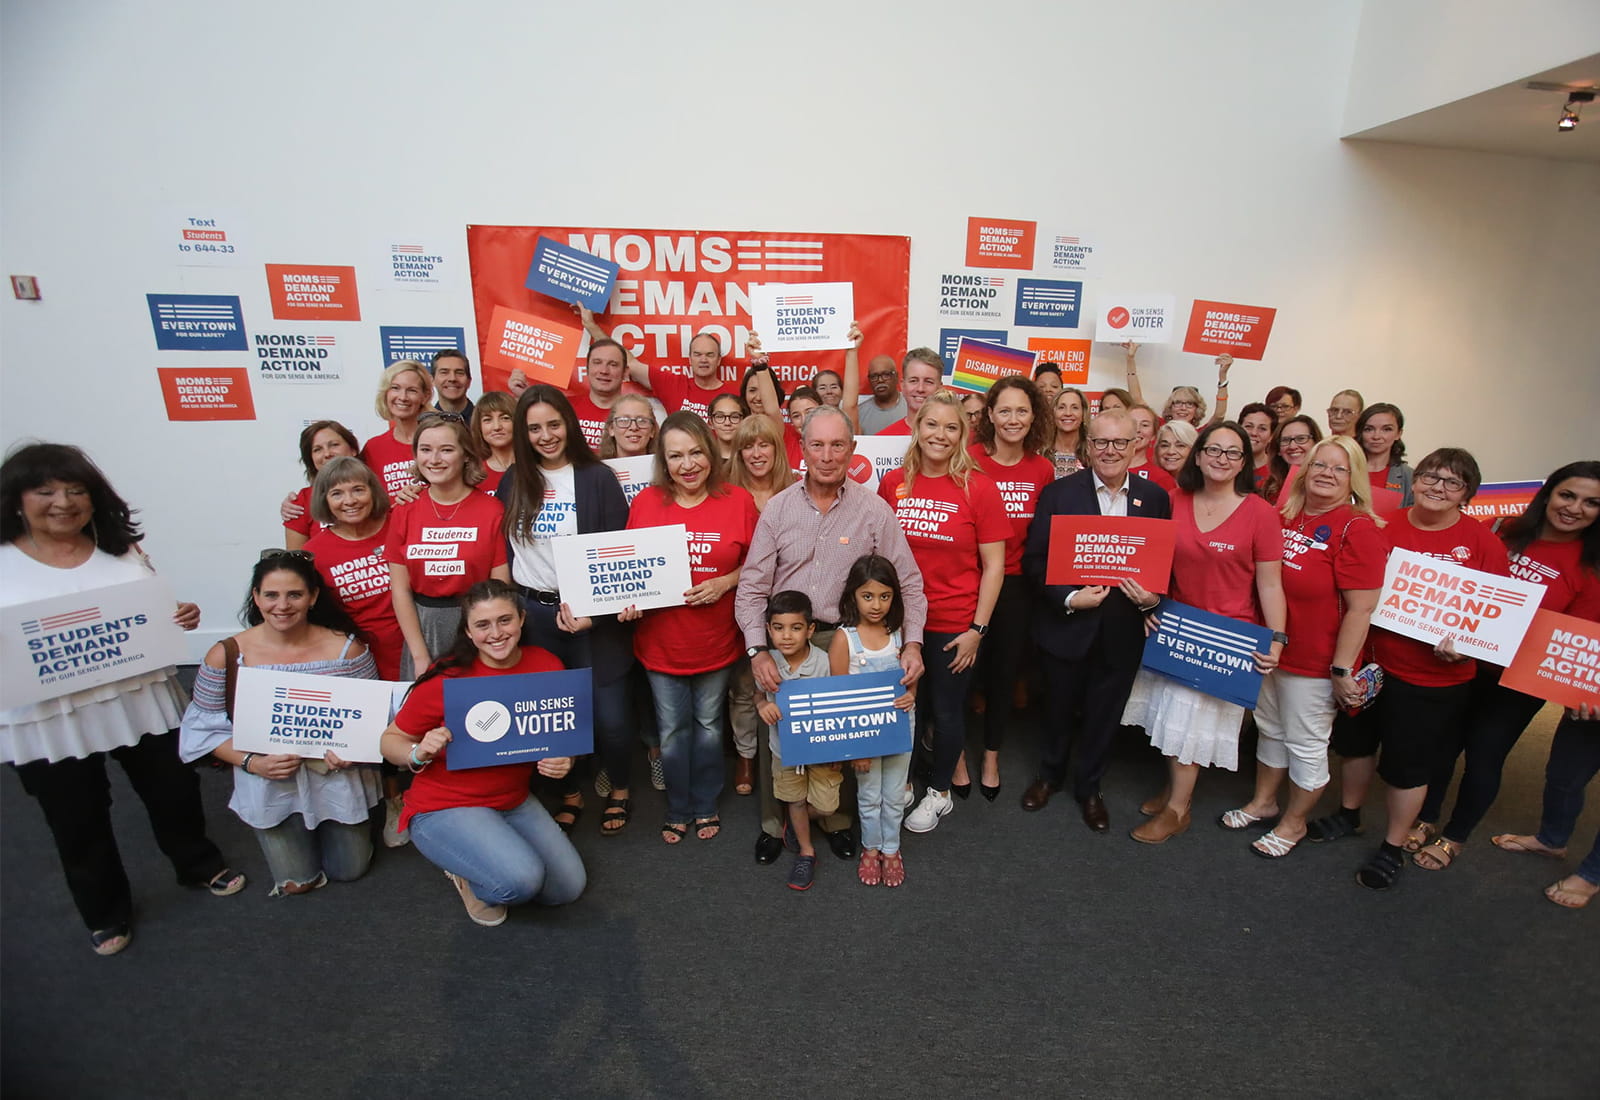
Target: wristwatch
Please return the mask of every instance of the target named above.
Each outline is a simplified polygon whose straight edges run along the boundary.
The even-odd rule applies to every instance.
[[[1348,677],[1352,676],[1352,671],[1349,667],[1334,666],[1330,666],[1330,672],[1331,676]]]
[[[1289,638],[1287,634],[1281,631],[1273,631],[1271,637],[1272,641],[1286,646],[1289,642]]]
[[[747,659],[752,659],[764,651],[764,647],[760,646],[750,646],[745,650]]]
[[[983,625],[976,622],[972,622],[967,629],[974,631],[980,635],[980,637],[986,635],[988,629],[988,625]]]

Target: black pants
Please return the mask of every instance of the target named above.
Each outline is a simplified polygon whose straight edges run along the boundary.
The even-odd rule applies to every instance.
[[[923,742],[923,731],[931,727],[930,777],[927,785],[934,790],[949,791],[955,768],[964,751],[966,732],[966,708],[974,670],[972,665],[958,674],[951,667],[956,651],[943,648],[958,637],[960,632],[948,633],[924,631],[924,674],[919,683],[915,716],[918,746]]]
[[[116,758],[145,807],[159,847],[174,866],[179,884],[205,884],[226,867],[222,854],[206,834],[197,774],[178,759],[176,732],[145,735],[137,744],[82,758],[24,763],[15,767],[25,790],[39,802],[55,842],[72,898],[88,930],[97,931],[131,922],[131,892],[112,828],[110,787],[106,769],[106,755]]]
[[[980,648],[976,686],[983,691],[986,702],[984,721],[984,750],[998,752],[1002,747],[1005,733],[1014,716],[1014,688],[1022,672],[1023,659],[1031,631],[1031,596],[1025,579],[1019,575],[1006,575],[990,620],[989,629]]]
[[[607,671],[611,679],[603,683],[597,677],[592,683],[595,756],[606,770],[615,789],[630,789],[631,765],[640,727],[634,710],[630,661],[627,669]],[[558,606],[525,599],[526,618],[520,643],[536,645],[549,651],[568,669],[592,668],[591,636],[588,632],[571,634],[559,630],[555,623]],[[575,768],[557,786],[564,795],[579,791],[579,777]]]
[[[1480,663],[1478,675],[1473,685],[1471,713],[1465,724],[1447,732],[1447,740],[1441,744],[1429,778],[1428,792],[1419,819],[1438,823],[1458,757],[1465,752],[1465,764],[1453,811],[1441,834],[1452,841],[1465,842],[1492,806],[1499,792],[1505,759],[1545,701],[1499,685],[1500,667]]]
[[[1112,661],[1103,644],[1096,643],[1080,660],[1063,660],[1039,648],[1037,655],[1042,678],[1048,688],[1049,707],[1043,729],[1040,778],[1056,789],[1064,787],[1069,754],[1073,757],[1073,796],[1081,801],[1100,793],[1100,784],[1106,770],[1114,738],[1140,665],[1137,652]]]

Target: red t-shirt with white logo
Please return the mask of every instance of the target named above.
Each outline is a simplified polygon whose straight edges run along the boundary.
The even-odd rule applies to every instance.
[[[725,484],[720,494],[709,496],[695,507],[685,508],[676,503],[664,489],[652,485],[642,490],[634,500],[627,525],[629,529],[677,524],[687,526],[692,584],[697,585],[740,569],[749,550],[758,516],[752,495],[740,487]],[[653,671],[677,675],[693,675],[723,668],[737,660],[744,649],[734,617],[734,598],[731,590],[712,605],[661,608],[646,611],[635,632],[635,654],[643,665]]]
[[[1312,677],[1328,677],[1344,610],[1341,590],[1381,589],[1390,545],[1372,518],[1344,505],[1322,514],[1283,521],[1283,585],[1287,606],[1287,633],[1291,639],[1281,654],[1279,667],[1287,672]]]
[[[359,456],[377,476],[392,501],[401,489],[416,481],[413,471],[415,457],[413,445],[398,442],[392,430],[373,437],[364,443]]]
[[[1392,546],[1498,575],[1510,575],[1506,548],[1486,525],[1463,513],[1452,526],[1441,530],[1423,530],[1411,525],[1410,516],[1414,509],[1406,509],[1384,529]],[[1381,628],[1372,631],[1372,645],[1375,659],[1385,671],[1413,685],[1431,687],[1451,686],[1473,680],[1477,663],[1470,659],[1453,663],[1442,662],[1433,655],[1433,643],[1410,638]]]
[[[994,480],[980,470],[969,475],[964,489],[948,475],[916,477],[909,491],[905,487],[905,469],[901,467],[882,478],[877,492],[893,508],[922,575],[928,610],[926,630],[943,633],[965,632],[976,616],[982,571],[979,546],[988,543],[1004,543],[1012,534],[1011,522]]]
[[[1567,542],[1534,540],[1521,553],[1512,555],[1509,564],[1510,576],[1545,586],[1541,603],[1542,609],[1600,622],[1600,578],[1582,564],[1581,556],[1583,547],[1581,539]]]
[[[386,562],[406,567],[412,592],[435,599],[462,595],[474,584],[489,578],[492,568],[506,564],[505,541],[501,531],[503,504],[496,498],[473,488],[465,498],[453,505],[438,505],[427,491],[413,501],[392,511],[384,553]]]
[[[1282,561],[1283,539],[1279,515],[1266,501],[1253,495],[1244,497],[1231,515],[1211,531],[1201,532],[1195,524],[1193,495],[1179,491],[1172,494],[1172,517],[1176,525],[1171,598],[1218,615],[1261,625],[1262,621],[1255,584],[1256,563]]]
[[[314,555],[314,564],[327,590],[335,596],[367,639],[382,678],[397,681],[404,641],[393,607],[390,593],[391,573],[384,553],[391,517],[385,517],[384,526],[371,537],[355,540],[343,538],[331,530],[322,531],[308,540],[305,549]]]
[[[527,799],[534,763],[510,764],[452,771],[447,766],[448,745],[441,749],[431,764],[417,773],[405,795],[399,827],[405,829],[413,815],[458,807],[485,807],[502,811],[514,809]],[[534,646],[522,646],[520,660],[513,668],[493,669],[477,658],[469,668],[449,670],[418,685],[408,694],[393,723],[401,731],[419,740],[433,729],[445,725],[444,680],[458,676],[493,676],[558,671],[564,667],[552,653]]]
[[[566,394],[581,427],[585,440],[590,448],[598,452],[601,443],[604,426],[610,414],[611,409],[598,407],[592,400],[589,388],[585,386]]]
[[[305,486],[294,496],[293,503],[302,509],[301,515],[284,523],[284,527],[309,538],[313,533],[327,530],[326,526],[314,520],[310,512],[311,486]]]
[[[709,422],[710,404],[724,394],[738,396],[741,388],[738,380],[723,381],[717,389],[709,390],[700,387],[693,379],[664,367],[652,365],[649,369],[650,390],[669,412],[685,411],[692,412]]]
[[[981,470],[992,478],[1000,494],[1012,527],[1011,534],[1006,543],[1006,575],[1020,575],[1022,557],[1028,531],[1042,488],[1054,481],[1054,464],[1038,454],[1026,455],[1015,465],[1003,465],[993,456],[987,454],[981,444],[973,444],[968,450]]]
[[[1147,463],[1138,467],[1129,468],[1128,474],[1141,477],[1159,485],[1168,492],[1169,496],[1177,490],[1175,477],[1159,466],[1154,463]]]

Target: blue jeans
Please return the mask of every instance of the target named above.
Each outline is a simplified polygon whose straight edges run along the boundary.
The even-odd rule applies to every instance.
[[[581,858],[569,839],[537,800],[530,797],[513,810],[503,811],[485,807],[458,807],[418,814],[409,819],[412,843],[431,862],[443,870],[466,878],[479,900],[492,905],[513,905],[535,900],[544,905],[559,905],[575,901],[586,887],[586,874]]]
[[[351,881],[363,875],[370,865],[373,849],[368,822],[354,824],[323,820],[315,829],[308,829],[301,814],[292,814],[276,826],[254,830],[274,882],[273,896],[278,896],[287,884],[306,885],[322,874],[334,881]]]
[[[681,823],[717,815],[717,800],[724,785],[724,764],[722,750],[722,723],[731,666],[687,677],[647,670],[660,734],[661,756],[666,781],[667,823]]]
[[[1583,808],[1585,787],[1600,771],[1600,720],[1583,721],[1567,716],[1559,722],[1552,741],[1543,799],[1543,813],[1537,839],[1547,847],[1561,849],[1567,846]],[[1590,883],[1600,885],[1600,836],[1595,845],[1575,872]]]
[[[886,855],[898,853],[900,828],[904,810],[904,792],[912,755],[910,751],[870,760],[869,771],[856,773],[858,814],[860,823],[861,847],[865,850],[877,850]]]

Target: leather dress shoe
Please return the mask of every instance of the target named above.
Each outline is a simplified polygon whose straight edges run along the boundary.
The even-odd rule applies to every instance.
[[[1058,788],[1042,779],[1037,779],[1024,792],[1021,799],[1021,806],[1026,811],[1036,811],[1043,808]]]
[[[1097,793],[1080,802],[1082,817],[1085,824],[1093,831],[1097,833],[1106,833],[1109,829],[1109,815],[1101,794]]]
[[[783,838],[770,836],[763,831],[759,834],[755,847],[755,857],[758,864],[769,865],[776,861],[784,850]]]
[[[849,829],[831,832],[822,829],[818,826],[825,836],[830,849],[836,857],[842,860],[849,860],[854,858],[856,854],[856,846],[854,838]]]
[[[1181,816],[1169,808],[1163,808],[1160,812],[1130,832],[1132,839],[1145,844],[1161,844],[1169,839],[1186,831],[1191,823],[1191,816],[1187,811]]]

